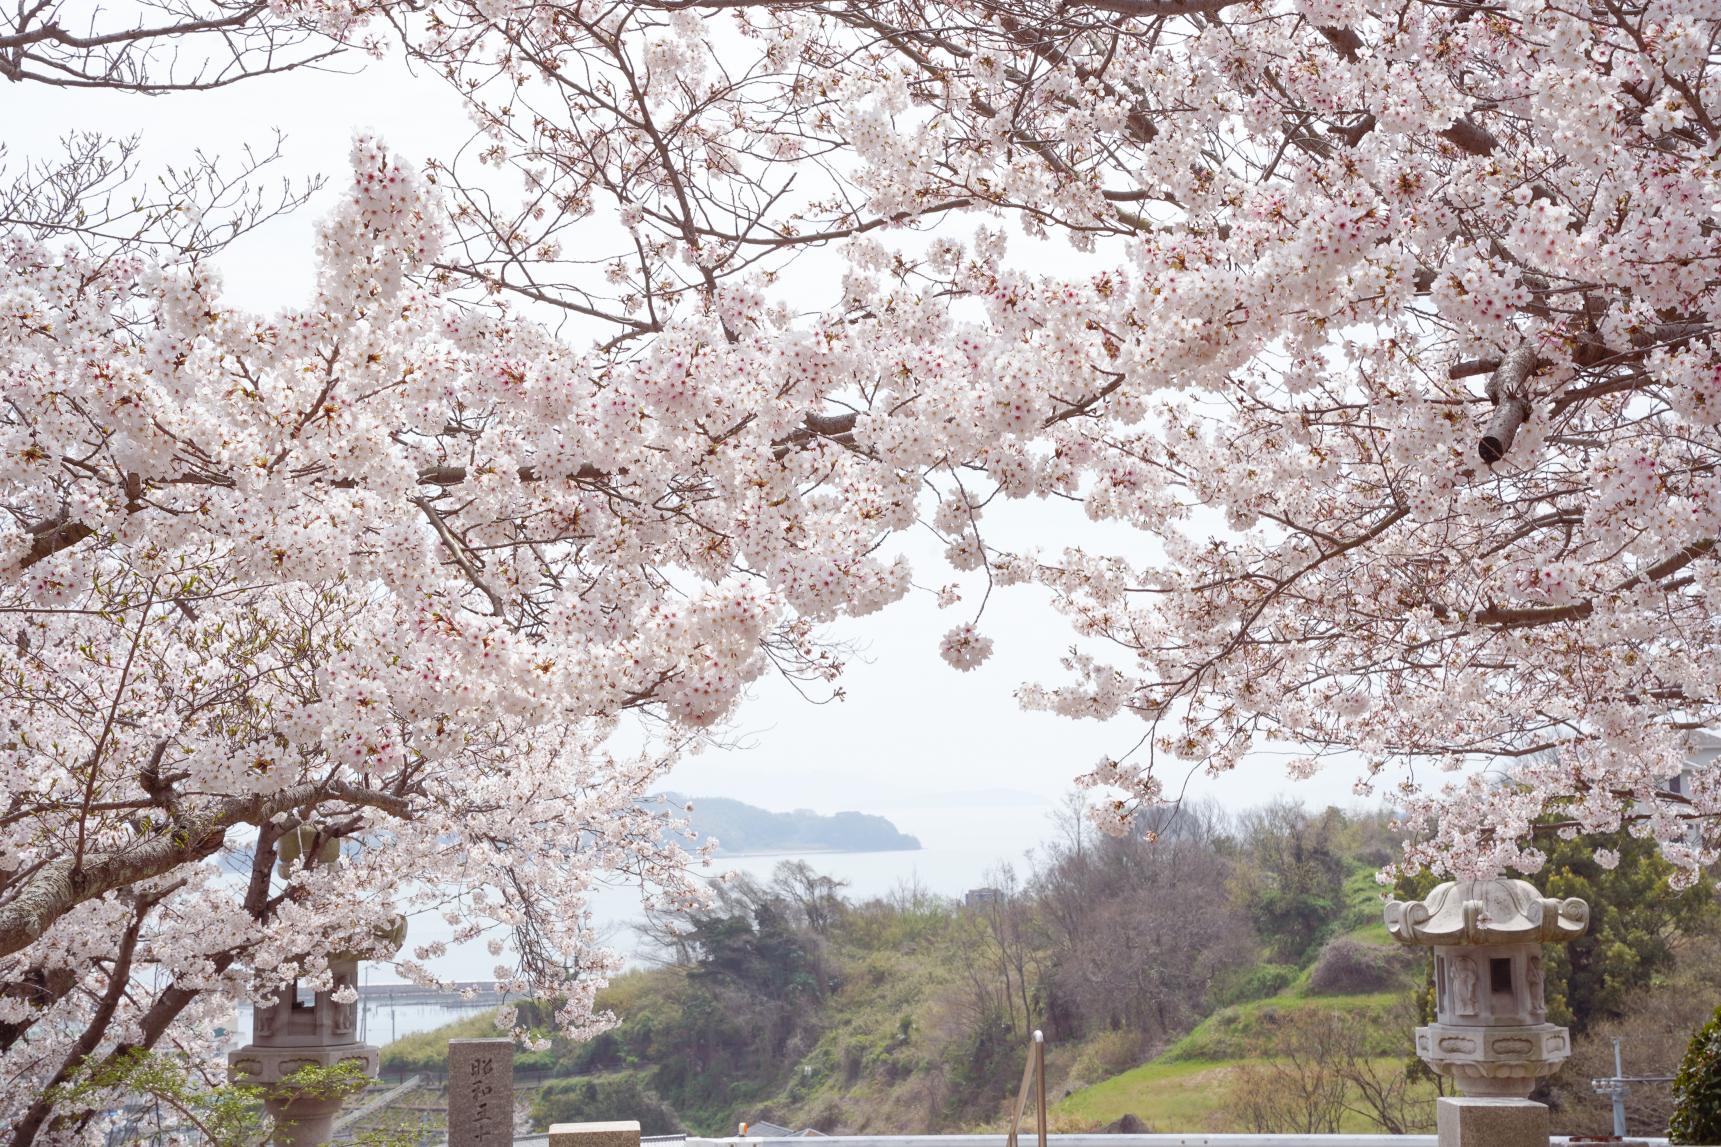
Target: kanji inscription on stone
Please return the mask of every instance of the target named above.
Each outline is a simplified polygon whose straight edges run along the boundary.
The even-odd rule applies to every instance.
[[[500,1039],[452,1039],[448,1045],[448,1147],[511,1147],[513,1136],[512,1040]]]

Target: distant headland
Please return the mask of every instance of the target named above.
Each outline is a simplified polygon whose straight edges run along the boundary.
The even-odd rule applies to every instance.
[[[775,812],[734,799],[718,797],[684,797],[678,794],[665,794],[661,801],[668,806],[692,802],[691,824],[701,840],[716,837],[720,855],[749,854],[918,850],[922,847],[917,837],[900,832],[890,820],[877,815],[848,810],[826,815],[803,809],[786,812]]]

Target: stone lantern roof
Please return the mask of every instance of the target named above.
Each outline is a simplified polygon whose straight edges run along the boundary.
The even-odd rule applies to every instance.
[[[1534,886],[1522,880],[1499,878],[1490,880],[1446,882],[1433,889],[1424,901],[1387,901],[1384,920],[1391,936],[1401,944],[1431,946],[1482,945],[1546,942],[1567,942],[1581,936],[1588,926],[1589,906],[1581,898],[1557,899],[1544,897]]]

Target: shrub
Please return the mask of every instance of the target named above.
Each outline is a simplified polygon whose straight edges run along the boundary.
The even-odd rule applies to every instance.
[[[845,1085],[852,1085],[860,1078],[868,1053],[868,1044],[862,1039],[857,1037],[849,1040],[843,1047],[841,1065],[842,1074]]]
[[[1328,942],[1322,949],[1311,974],[1308,988],[1312,993],[1322,995],[1360,994],[1380,991],[1399,985],[1407,966],[1416,960],[1415,953],[1363,943],[1353,939],[1341,937]]]
[[[964,1030],[944,1047],[942,1057],[946,1070],[952,1107],[949,1114],[961,1120],[978,1115],[989,1118],[1003,1096],[1013,1096],[1023,1073],[1027,1048],[1025,1040],[995,1013],[982,1013],[969,1019]]]
[[[1669,1141],[1675,1144],[1721,1144],[1721,1007],[1714,1016],[1693,1038],[1674,1081],[1675,1110],[1669,1127]]]
[[[1102,1134],[1135,1134],[1152,1133],[1153,1128],[1132,1113],[1127,1113],[1099,1129]]]
[[[1262,963],[1238,969],[1216,982],[1212,992],[1212,1002],[1214,1007],[1225,1007],[1270,997],[1278,994],[1290,986],[1299,974],[1294,964]]]
[[[684,1129],[674,1109],[647,1087],[636,1073],[610,1074],[549,1080],[540,1090],[532,1103],[531,1118],[534,1127],[544,1129],[552,1123],[638,1120],[642,1135],[674,1135]]]
[[[447,1065],[447,1044],[451,1039],[472,1038],[495,1038],[507,1033],[498,1030],[495,1024],[497,1010],[491,1009],[480,1013],[463,1016],[436,1028],[407,1035],[384,1046],[381,1052],[381,1068],[389,1072],[444,1072]]]
[[[1083,1081],[1091,1083],[1099,1082],[1137,1066],[1143,1060],[1140,1034],[1124,1031],[1106,1031],[1089,1040],[1074,1064],[1073,1074]]]

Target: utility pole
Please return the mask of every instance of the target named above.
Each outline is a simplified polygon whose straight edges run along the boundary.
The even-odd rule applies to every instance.
[[[1629,1077],[1624,1075],[1621,1049],[1622,1039],[1614,1036],[1613,1041],[1615,1064],[1615,1076],[1591,1080],[1592,1088],[1599,1094],[1609,1098],[1612,1104],[1613,1135],[1621,1139],[1627,1134],[1625,1099],[1633,1083],[1671,1083],[1674,1076],[1643,1076]]]
[[[1612,1094],[1613,1135],[1622,1139],[1626,1133],[1626,1119],[1624,1099],[1629,1087],[1624,1078],[1621,1047],[1621,1038],[1616,1036],[1612,1040],[1616,1071],[1614,1078],[1618,1085]]]

